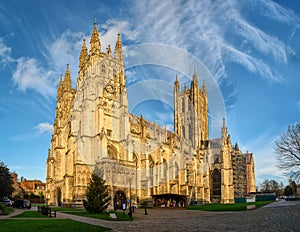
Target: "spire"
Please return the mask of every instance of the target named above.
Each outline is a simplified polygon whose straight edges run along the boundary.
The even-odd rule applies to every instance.
[[[236,148],[234,149],[238,151],[239,149],[238,143],[236,141],[235,146],[234,148]]]
[[[62,74],[60,75],[60,79],[58,87],[57,98],[59,98],[59,97],[62,93],[63,87]]]
[[[114,51],[114,58],[118,60],[119,60],[119,63],[120,61],[123,67],[124,65],[124,57],[122,48],[122,44],[120,36],[120,34],[118,34],[118,36]]]
[[[118,38],[115,46],[115,50],[119,50],[122,49],[122,43],[120,38],[120,34],[118,34]]]
[[[64,88],[66,88],[71,89],[72,87],[72,83],[70,74],[69,65],[70,64],[67,64],[66,69],[64,80]]]
[[[228,144],[228,136],[229,138],[228,131],[226,126],[226,122],[224,117],[223,119],[222,134],[222,138],[223,144]]]
[[[203,94],[207,95],[207,91],[206,84],[205,80],[203,80],[202,91]]]
[[[82,69],[87,61],[88,59],[88,52],[86,44],[86,39],[83,39],[83,43],[79,59],[79,68]]]
[[[174,91],[179,92],[180,91],[180,87],[177,74],[176,75],[176,79],[174,85]]]
[[[101,47],[100,39],[99,38],[99,34],[97,29],[97,25],[95,21],[94,23],[94,27],[90,41],[90,53],[91,57],[93,55],[100,55]]]
[[[109,44],[108,47],[106,49],[106,54],[110,56],[111,56],[111,48]]]
[[[193,79],[194,84],[198,85],[198,77],[196,72],[196,68],[194,66],[194,70]]]

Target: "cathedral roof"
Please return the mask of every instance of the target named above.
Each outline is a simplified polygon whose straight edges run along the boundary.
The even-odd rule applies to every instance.
[[[220,138],[216,138],[218,139],[214,139],[210,140],[210,147],[213,148],[221,148],[222,146],[222,139]]]

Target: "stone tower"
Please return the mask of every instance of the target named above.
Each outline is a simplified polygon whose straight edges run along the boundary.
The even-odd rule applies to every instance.
[[[90,54],[88,55],[86,44],[84,40],[80,55],[79,62],[79,73],[77,85],[77,93],[74,101],[72,123],[72,132],[76,138],[78,148],[80,153],[83,157],[85,162],[91,165],[95,163],[96,161],[92,154],[97,153],[99,158],[106,157],[107,153],[106,149],[107,145],[102,139],[104,135],[115,141],[121,141],[125,139],[129,131],[129,123],[128,104],[126,86],[126,82],[124,74],[124,60],[122,48],[122,43],[118,34],[118,36],[114,51],[114,57],[112,57],[110,45],[106,48],[106,53],[101,52],[101,45],[96,24],[94,24],[94,28],[92,34],[90,42]],[[96,150],[95,146],[98,142],[102,145]]]
[[[191,142],[194,148],[200,147],[202,141],[208,141],[208,97],[206,88],[205,83],[200,90],[199,88],[198,81],[198,77],[195,68],[194,70],[193,79],[189,90],[185,85],[182,92],[180,91],[180,87],[177,76],[174,85],[174,131],[177,135],[186,139]]]

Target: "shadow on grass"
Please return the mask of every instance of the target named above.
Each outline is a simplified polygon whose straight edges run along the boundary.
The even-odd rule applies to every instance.
[[[41,214],[41,212],[33,211],[32,211],[25,211],[22,213],[12,217],[13,218],[50,218],[46,215]]]
[[[256,209],[263,206],[273,202],[275,201],[260,201],[262,202],[244,203],[226,204],[208,204],[196,206],[189,206],[188,209],[193,210],[213,211],[215,212],[226,211],[242,211],[247,210],[247,205],[255,205],[255,207]]]
[[[85,211],[64,211],[64,213],[66,213],[74,215],[86,217],[100,219],[106,220],[119,221],[132,221],[133,219],[134,218],[130,218],[126,212],[124,216],[124,213],[122,212],[110,212],[96,213],[92,213]],[[117,218],[115,219],[108,218],[110,214],[115,214]]]
[[[65,232],[84,231],[95,232],[104,231],[108,231],[111,229],[106,228],[79,222],[75,221],[62,219],[44,220],[16,220],[6,219],[8,220],[4,220],[0,221],[0,224],[1,232],[13,232],[17,231],[28,232],[41,232],[39,231],[48,232]]]

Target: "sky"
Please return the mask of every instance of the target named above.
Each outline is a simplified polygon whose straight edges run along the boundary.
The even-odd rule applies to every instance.
[[[272,179],[287,184],[288,178],[283,171],[277,168],[274,150],[274,143],[288,126],[299,121],[300,109],[299,89],[300,85],[300,2],[292,0],[234,0],[164,1],[158,0],[144,1],[136,0],[122,1],[72,0],[68,1],[58,0],[47,1],[35,0],[0,0],[0,159],[7,165],[11,172],[17,172],[21,178],[46,180],[46,162],[55,114],[57,86],[60,75],[65,73],[66,64],[70,64],[73,86],[76,86],[79,55],[84,37],[89,41],[93,27],[93,22],[97,23],[103,52],[109,43],[113,49],[119,32],[121,34],[125,55],[126,72],[130,111],[151,121],[156,121],[172,130],[173,121],[172,90],[166,90],[169,85],[172,89],[177,74],[182,88],[185,83],[188,87],[195,67],[200,83],[207,83],[208,87],[210,114],[210,138],[220,137],[222,117],[226,117],[226,122],[232,143],[238,142],[240,149],[244,152],[248,151],[253,153],[255,158],[257,186],[265,179]],[[152,85],[148,90],[156,95],[146,95],[147,89],[142,91],[140,86],[148,86],[149,80]],[[188,59],[186,67],[180,68],[182,56]],[[145,58],[153,59],[149,63]],[[156,88],[167,91],[156,91]]]

